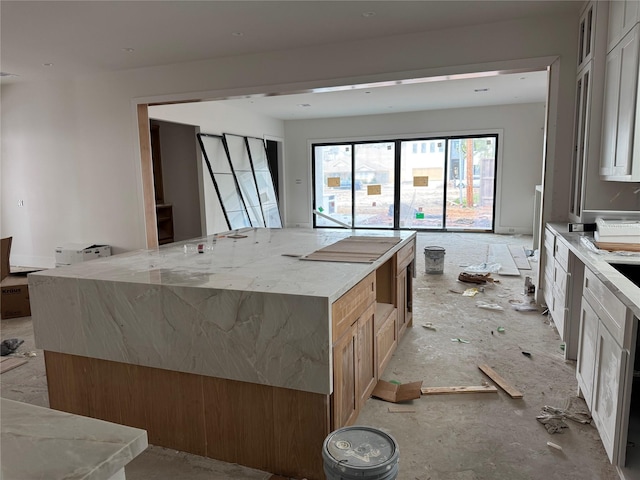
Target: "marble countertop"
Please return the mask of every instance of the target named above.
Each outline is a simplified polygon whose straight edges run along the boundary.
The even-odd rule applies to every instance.
[[[567,224],[551,223],[546,225],[566,242],[570,249],[616,296],[633,312],[636,317],[640,318],[640,288],[613,267],[611,263],[618,264],[623,263],[640,265],[640,253],[616,252],[609,252],[590,248],[589,245],[593,245],[593,234],[589,232],[569,232]]]
[[[36,273],[29,275],[29,290],[36,347],[48,351],[214,377],[325,394],[333,392],[331,304],[416,237],[412,231],[296,229],[247,229],[242,232],[247,238],[210,237],[164,246],[158,249],[137,251]],[[352,235],[370,237],[397,237],[403,239],[372,263],[352,263],[302,260],[288,255],[306,255]],[[184,244],[204,243],[212,248],[201,254],[184,252]]]
[[[96,480],[108,479],[118,473],[134,458],[148,447],[146,431],[99,420],[14,401],[2,398],[0,401],[1,477],[6,480],[19,479],[41,479]]]
[[[253,292],[288,294],[325,297],[333,301],[338,298],[367,274],[373,271],[403,246],[400,242],[372,264],[335,262],[304,261],[295,256],[303,256],[350,236],[398,237],[405,240],[415,237],[414,231],[323,229],[280,229],[250,228],[238,231],[247,238],[231,238],[227,235],[215,235],[172,244],[149,250],[139,250],[31,274],[40,277],[61,277],[184,287],[195,287]],[[185,253],[184,245],[194,246],[199,243],[206,244],[205,253]]]

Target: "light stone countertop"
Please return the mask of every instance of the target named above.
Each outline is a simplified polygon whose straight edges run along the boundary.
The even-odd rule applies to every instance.
[[[172,244],[153,250],[142,250],[35,273],[29,275],[29,290],[36,346],[43,350],[104,360],[325,394],[333,392],[331,304],[416,237],[413,231],[300,229],[245,229],[246,238],[210,237]],[[352,263],[302,260],[288,255],[306,255],[352,235],[361,236],[394,237],[403,239],[372,263]],[[183,252],[185,244],[204,243],[212,248],[203,254]]]
[[[4,480],[56,479],[75,480],[107,480],[117,475],[123,479],[122,468],[148,447],[146,430],[121,425],[1,398],[0,403],[0,418],[1,458],[0,477]]]
[[[354,263],[299,260],[295,255],[303,256],[350,236],[398,237],[404,240],[415,237],[414,231],[325,229],[282,229],[250,228],[240,230],[247,238],[232,239],[225,234],[216,235],[170,244],[156,249],[140,250],[34,273],[29,277],[61,277],[172,286],[190,287],[326,297],[333,302],[390,257],[405,244],[400,243],[393,247],[374,263]],[[193,246],[202,242],[208,247],[204,254],[184,253],[184,244]]]
[[[586,245],[593,244],[593,234],[589,232],[569,232],[567,224],[555,223],[550,223],[546,226],[562,238],[572,251],[616,296],[627,307],[633,312],[636,317],[640,319],[640,288],[609,264],[618,264],[622,263],[640,265],[640,253],[593,251]]]

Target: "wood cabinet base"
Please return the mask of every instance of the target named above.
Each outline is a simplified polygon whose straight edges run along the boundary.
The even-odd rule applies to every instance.
[[[241,465],[288,477],[315,479],[323,479],[322,444],[330,430],[330,396],[281,388],[191,374],[45,351],[45,358],[50,408],[140,428],[147,430],[149,443]]]

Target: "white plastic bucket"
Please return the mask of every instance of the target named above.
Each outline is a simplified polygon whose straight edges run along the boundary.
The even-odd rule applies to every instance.
[[[443,247],[435,246],[428,246],[424,248],[425,264],[425,273],[430,274],[442,274],[444,269],[444,260],[445,250]]]
[[[375,428],[363,426],[352,426],[339,429],[328,435],[324,442],[322,453],[324,464],[324,469],[327,480],[396,480],[398,473],[398,463],[399,451],[396,441],[389,435]]]

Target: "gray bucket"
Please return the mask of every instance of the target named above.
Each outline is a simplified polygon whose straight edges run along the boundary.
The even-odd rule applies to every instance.
[[[445,250],[443,247],[435,246],[428,246],[424,248],[425,262],[425,273],[430,274],[442,274],[444,269],[444,260]]]
[[[324,462],[324,470],[327,480],[392,480],[397,479],[399,450],[396,442],[391,436],[377,429],[364,426],[353,426],[339,429],[329,434],[324,442],[322,454]]]

